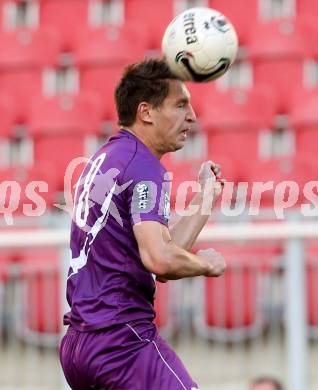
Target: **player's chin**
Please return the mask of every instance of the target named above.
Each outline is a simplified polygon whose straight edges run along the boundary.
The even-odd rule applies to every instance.
[[[185,146],[186,140],[178,140],[174,145],[173,151],[176,151],[181,149]]]
[[[187,139],[186,134],[182,133],[181,133],[179,137],[176,139],[174,145],[175,143],[175,150],[178,150],[184,147]]]

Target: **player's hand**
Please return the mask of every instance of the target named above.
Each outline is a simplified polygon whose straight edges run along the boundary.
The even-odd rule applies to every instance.
[[[206,274],[205,276],[214,277],[220,276],[221,275],[225,272],[226,268],[226,264],[224,259],[222,255],[218,252],[211,248],[210,249],[202,250],[197,251],[197,255],[204,258],[209,264],[209,270]]]
[[[203,189],[208,185],[211,192],[215,197],[220,195],[224,186],[225,180],[221,178],[221,169],[220,165],[215,163],[211,161],[206,161],[201,165],[198,176],[198,181]]]

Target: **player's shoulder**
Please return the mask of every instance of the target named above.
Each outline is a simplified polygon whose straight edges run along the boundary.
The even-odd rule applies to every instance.
[[[137,149],[137,142],[133,139],[124,135],[121,131],[119,133],[113,136],[97,150],[92,158],[93,161],[101,155],[105,156],[104,160],[101,166],[102,170],[113,168],[119,168],[121,172],[126,168],[133,159],[136,153]]]
[[[94,157],[95,158],[103,154],[106,156],[102,164],[101,169],[103,171],[113,168],[119,170],[121,179],[125,181],[140,178],[158,178],[164,176],[165,170],[160,162],[138,138],[132,134],[126,131],[120,131],[119,133],[109,139],[97,152]]]
[[[161,164],[159,160],[153,155],[147,147],[140,142],[137,142],[136,149],[134,154],[127,165],[125,173],[125,177],[127,180],[137,178],[154,179],[158,179],[162,178],[165,172],[165,168]]]

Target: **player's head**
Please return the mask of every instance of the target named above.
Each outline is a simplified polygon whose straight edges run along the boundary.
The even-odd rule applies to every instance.
[[[281,384],[275,379],[270,377],[260,377],[256,379],[251,383],[250,390],[283,390],[283,388]]]
[[[183,147],[186,139],[186,134],[191,128],[192,123],[196,120],[194,112],[190,103],[190,95],[184,83],[177,78],[171,71],[164,60],[154,59],[148,59],[135,64],[130,65],[126,68],[122,77],[115,91],[115,97],[118,116],[120,126],[131,130],[142,129],[144,136],[148,138],[155,146],[159,153],[163,154],[167,152],[176,150]]]

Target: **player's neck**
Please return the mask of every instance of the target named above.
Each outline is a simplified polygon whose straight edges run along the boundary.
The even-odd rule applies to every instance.
[[[131,133],[139,139],[150,151],[154,156],[160,160],[163,154],[163,153],[160,152],[156,146],[156,144],[152,141],[150,137],[147,136],[144,129],[140,129],[137,127],[133,127],[127,128],[129,127],[123,127],[123,129]]]

